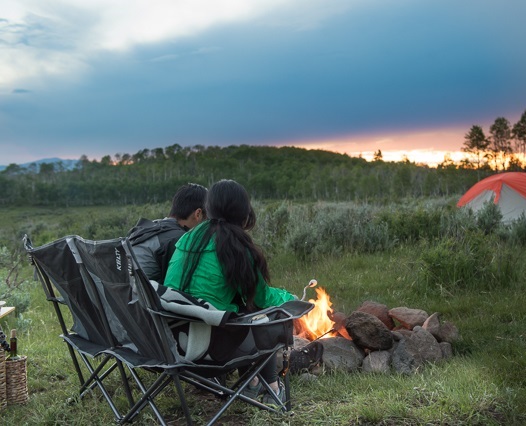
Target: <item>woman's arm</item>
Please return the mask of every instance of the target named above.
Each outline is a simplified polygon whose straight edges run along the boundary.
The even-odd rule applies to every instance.
[[[256,306],[262,309],[272,306],[278,306],[288,301],[295,300],[296,298],[295,296],[284,289],[269,286],[264,280],[260,274],[258,274],[258,282],[254,302]]]

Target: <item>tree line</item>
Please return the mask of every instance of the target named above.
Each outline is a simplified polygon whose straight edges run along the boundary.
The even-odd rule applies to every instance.
[[[461,194],[480,178],[480,173],[492,174],[491,169],[464,167],[446,161],[435,169],[406,160],[398,163],[384,162],[380,157],[370,163],[362,158],[320,150],[309,150],[291,147],[250,146],[246,145],[222,147],[197,145],[186,148],[176,144],[164,148],[144,149],[134,154],[117,154],[113,160],[108,154],[99,161],[82,156],[74,170],[67,170],[59,163],[42,164],[39,168],[25,169],[13,164],[0,172],[0,206],[78,206],[159,203],[171,200],[176,188],[185,183],[193,182],[208,186],[222,178],[235,179],[244,185],[254,199],[265,200],[277,199],[376,202],[386,202],[403,197],[434,197]]]
[[[375,152],[374,161],[368,162],[361,158],[320,150],[309,150],[291,147],[252,146],[244,145],[223,147],[198,145],[185,147],[175,144],[163,148],[143,149],[134,154],[122,153],[104,156],[98,162],[82,155],[73,171],[60,162],[54,163],[32,164],[26,168],[12,163],[0,173],[0,206],[74,206],[139,204],[164,202],[170,200],[177,187],[190,181],[207,186],[222,178],[235,179],[244,185],[255,199],[273,199],[343,201],[389,201],[405,197],[434,197],[460,195],[477,181],[497,171],[524,170],[526,157],[526,110],[513,126],[505,117],[498,117],[490,127],[488,136],[480,125],[473,125],[466,135],[462,149],[468,156],[459,163],[454,163],[448,155],[436,168],[414,163],[405,158],[400,163],[384,162],[381,151]]]
[[[471,158],[466,165],[470,165],[477,169],[486,168],[490,168],[494,170],[519,170],[524,168],[524,162],[526,159],[526,110],[517,122],[513,125],[504,117],[498,117],[489,128],[489,134],[486,134],[481,125],[473,125],[469,131],[465,136],[465,141],[462,150],[467,153],[470,154]]]

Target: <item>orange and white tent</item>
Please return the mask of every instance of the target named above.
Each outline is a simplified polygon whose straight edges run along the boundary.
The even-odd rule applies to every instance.
[[[466,206],[476,212],[483,207],[485,203],[492,202],[498,206],[503,216],[503,222],[509,222],[519,218],[522,214],[526,214],[526,173],[520,172],[508,172],[493,175],[482,180],[475,184],[461,197],[457,204],[458,207]]]

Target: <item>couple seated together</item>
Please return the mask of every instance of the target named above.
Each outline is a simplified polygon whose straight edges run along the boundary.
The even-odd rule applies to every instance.
[[[232,180],[221,180],[212,185],[209,190],[197,184],[188,184],[180,188],[174,196],[169,217],[154,221],[141,219],[128,235],[138,261],[148,278],[173,289],[179,290],[206,301],[219,310],[244,313],[279,305],[298,298],[284,289],[271,287],[267,261],[248,233],[255,226],[256,218],[248,194],[243,186]],[[280,400],[285,401],[285,392],[278,378],[277,361],[275,355],[260,373]],[[256,376],[244,391],[245,395],[254,398],[263,390]],[[272,396],[263,393],[263,403],[272,403]]]

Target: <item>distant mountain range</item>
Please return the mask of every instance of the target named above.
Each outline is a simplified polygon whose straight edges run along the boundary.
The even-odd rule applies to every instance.
[[[39,171],[40,165],[44,163],[49,164],[61,163],[65,170],[71,170],[75,168],[79,161],[79,160],[64,159],[58,158],[46,158],[48,159],[43,159],[21,164],[17,164],[22,168],[29,168],[32,164],[36,165],[37,172]],[[0,171],[6,169],[7,165],[0,165]]]

